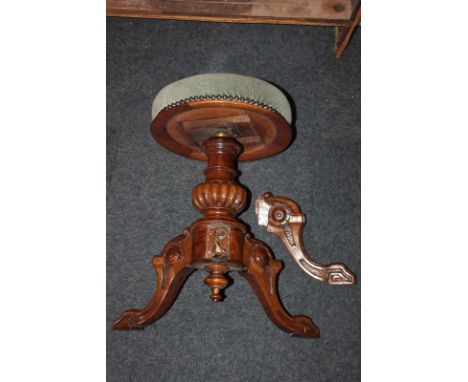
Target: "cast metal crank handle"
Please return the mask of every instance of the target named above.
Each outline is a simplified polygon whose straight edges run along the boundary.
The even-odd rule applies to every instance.
[[[293,201],[289,199],[281,197],[274,197],[271,193],[267,192],[256,200],[256,212],[259,225],[267,227],[267,231],[272,233],[279,237],[292,257],[302,270],[317,280],[331,284],[356,284],[356,276],[349,270],[347,266],[341,263],[335,263],[327,265],[321,265],[312,260],[307,253],[304,247],[302,239],[302,229],[305,222],[305,216],[301,212],[300,207]]]

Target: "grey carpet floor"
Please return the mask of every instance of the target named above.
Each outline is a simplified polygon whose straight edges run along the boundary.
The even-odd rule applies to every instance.
[[[205,164],[175,155],[156,144],[149,133],[151,102],[162,86],[187,76],[209,72],[231,72],[255,76],[270,81],[286,91],[294,104],[296,139],[287,151],[269,159],[241,164],[241,182],[249,188],[254,198],[267,190],[296,200],[307,215],[304,237],[306,247],[314,258],[323,263],[343,261],[360,277],[360,29],[356,32],[342,59],[336,60],[333,53],[334,29],[321,27],[255,25],[107,18],[107,367],[108,381],[360,381],[360,286],[329,286],[310,278],[298,268],[277,239],[257,225],[253,204],[241,216],[259,239],[265,241],[286,265],[279,278],[279,292],[285,307],[292,314],[310,315],[321,330],[321,338],[316,340],[291,338],[271,323],[245,280],[236,274],[231,274],[234,282],[226,291],[226,301],[215,304],[209,300],[209,288],[202,283],[206,273],[199,271],[190,277],[172,308],[160,321],[142,331],[116,332],[111,330],[111,322],[125,309],[143,307],[152,295],[156,281],[150,259],[172,238],[200,216],[191,206],[191,188],[202,180]]]

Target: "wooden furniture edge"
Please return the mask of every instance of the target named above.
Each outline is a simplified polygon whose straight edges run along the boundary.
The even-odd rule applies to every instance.
[[[108,8],[106,11],[106,16],[113,17],[125,17],[149,19],[159,19],[172,20],[191,21],[214,22],[263,24],[286,25],[326,26],[347,27],[352,24],[352,20],[326,19],[313,19],[285,18],[236,16],[237,17],[218,17],[204,16],[182,15],[163,15],[145,11],[120,10]]]
[[[350,25],[346,26],[336,26],[335,47],[335,52],[336,58],[340,58],[348,45],[353,34],[355,30],[361,21],[361,2],[359,1],[355,8],[352,19]]]

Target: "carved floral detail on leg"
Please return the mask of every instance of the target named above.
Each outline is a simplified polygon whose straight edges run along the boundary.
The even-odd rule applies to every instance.
[[[256,211],[259,225],[267,226],[267,231],[272,233],[279,237],[290,254],[303,271],[318,280],[324,282],[337,285],[352,284],[356,284],[356,277],[345,264],[339,263],[324,265],[317,263],[310,257],[305,249],[302,238],[302,229],[305,223],[305,217],[301,212],[300,208],[293,200],[281,197],[274,197],[271,193],[267,192],[257,199],[256,204]]]
[[[183,249],[191,246],[185,245],[186,241],[191,241],[191,234],[189,229],[185,229],[183,234],[178,236],[169,242],[164,248],[160,256],[154,256],[152,262],[157,274],[157,285],[153,296],[143,310],[126,310],[118,319],[114,321],[112,327],[116,330],[125,330],[142,329],[146,326],[156,321],[164,315],[173,303],[187,277],[196,270],[188,267],[191,259],[190,252]]]
[[[246,265],[246,270],[240,273],[249,283],[256,294],[265,311],[273,323],[281,329],[296,337],[316,338],[320,336],[319,329],[310,318],[302,315],[294,316],[290,316],[281,303],[277,291],[277,276],[283,267],[282,262],[274,259],[267,246],[262,242],[247,235],[244,246],[244,262]]]

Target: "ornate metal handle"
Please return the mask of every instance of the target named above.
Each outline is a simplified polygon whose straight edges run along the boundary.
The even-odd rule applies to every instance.
[[[339,263],[335,263],[327,265],[322,265],[317,263],[311,259],[305,250],[302,239],[302,228],[305,223],[305,216],[301,212],[300,207],[292,200],[281,197],[274,197],[271,193],[267,192],[256,200],[256,212],[259,225],[267,227],[267,231],[272,233],[279,237],[292,257],[302,270],[317,280],[331,284],[339,285],[356,283],[356,277],[348,268],[345,264]]]

